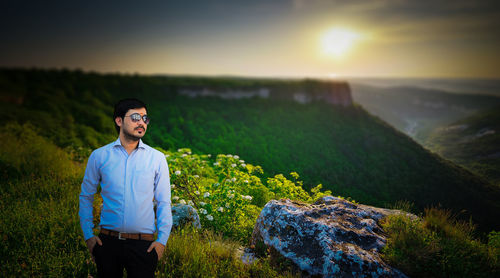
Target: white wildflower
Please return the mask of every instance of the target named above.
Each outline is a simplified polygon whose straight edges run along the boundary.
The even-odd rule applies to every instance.
[[[200,208],[199,211],[201,214],[207,214],[207,210],[203,208]]]
[[[254,198],[252,196],[246,195],[241,195],[242,198],[247,200],[251,200]]]
[[[194,175],[193,177],[195,178],[199,178],[199,175]]]
[[[188,155],[186,154],[185,153],[180,156],[182,157],[186,157]]]
[[[215,188],[216,187],[220,185],[221,184],[217,182],[213,184]]]
[[[231,181],[235,182],[237,179],[233,177],[231,180]]]
[[[187,204],[193,206],[194,204],[192,200],[188,200]]]
[[[246,167],[246,164],[244,163],[240,165],[243,167]]]
[[[226,203],[225,206],[226,208],[230,208],[230,204],[228,203]]]
[[[200,195],[200,192],[198,191],[193,192],[197,195]]]
[[[214,162],[213,165],[215,166],[217,166],[221,163],[218,162]]]
[[[171,184],[171,188],[175,188],[177,186],[175,184]]]
[[[230,158],[234,157],[230,154],[226,155],[226,156]]]
[[[210,193],[209,192],[205,192],[203,196],[206,198],[210,197]]]
[[[244,180],[244,183],[249,183],[249,181],[248,180]]]
[[[223,207],[219,207],[217,210],[217,211],[222,212],[224,211],[224,208]]]
[[[186,201],[183,199],[182,199],[178,202],[181,204],[186,204]]]
[[[243,160],[239,160],[240,163],[244,163],[246,161]]]
[[[182,150],[183,149],[178,149],[177,152],[181,152]]]
[[[226,196],[230,199],[234,198],[236,196],[233,194],[229,194]]]
[[[179,198],[179,196],[174,196],[171,198],[175,201],[177,201]]]
[[[206,155],[209,157],[211,157],[211,154]]]
[[[233,167],[233,168],[237,166],[237,165],[233,163],[232,165],[231,163],[231,167]]]
[[[168,158],[168,157],[171,155],[167,154],[164,156]]]
[[[239,156],[237,155],[232,156],[236,159],[239,159]]]
[[[209,215],[207,215],[206,218],[210,221],[212,221],[214,219],[213,216]]]
[[[205,206],[207,204],[205,202],[201,202],[199,203],[201,206]]]
[[[180,170],[176,170],[175,173],[175,175],[180,175],[181,173],[181,171]]]

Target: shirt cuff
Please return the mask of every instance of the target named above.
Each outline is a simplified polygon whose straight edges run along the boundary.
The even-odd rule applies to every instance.
[[[156,241],[160,243],[165,246],[169,237],[169,234],[161,233],[162,234],[158,234],[158,237]]]
[[[89,240],[88,239],[93,237],[94,236],[95,236],[92,230],[88,231],[87,229],[87,231],[83,231],[85,241]]]

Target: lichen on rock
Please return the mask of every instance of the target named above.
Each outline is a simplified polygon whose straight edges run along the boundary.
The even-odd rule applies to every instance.
[[[201,225],[199,216],[196,210],[192,206],[185,204],[175,204],[172,208],[172,212],[173,228],[177,228],[186,225],[191,225],[195,228],[201,228]]]
[[[356,204],[336,197],[327,196],[320,199],[312,205],[286,199],[269,201],[261,212],[253,231],[251,246],[262,244],[273,249],[282,256],[291,261],[300,269],[312,275],[320,275],[326,277],[406,277],[403,273],[387,265],[380,257],[379,252],[387,242],[382,229],[377,222],[384,217],[393,214],[402,213],[401,211],[385,209]]]

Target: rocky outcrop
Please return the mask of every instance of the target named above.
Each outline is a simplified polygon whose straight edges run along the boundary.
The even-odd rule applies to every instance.
[[[350,87],[347,82],[336,81],[338,82],[315,82],[309,85],[306,85],[301,88],[297,90],[292,90],[293,94],[293,99],[298,102],[304,104],[309,103],[315,101],[321,101],[329,104],[345,106],[351,106],[353,102]]]
[[[176,228],[181,227],[187,225],[191,225],[196,228],[201,228],[201,225],[199,216],[197,212],[192,206],[184,204],[176,204],[172,206],[172,210],[173,228]]]
[[[197,97],[218,97],[224,99],[245,99],[254,97],[268,99],[292,100],[304,104],[316,101],[324,102],[332,105],[351,106],[353,102],[350,87],[347,82],[339,81],[304,80],[300,81],[280,82],[256,84],[247,87],[241,86],[227,87],[210,85],[200,86],[183,86],[177,88],[178,93],[192,98]]]
[[[263,244],[271,248],[282,256],[292,261],[297,267],[311,275],[320,275],[326,277],[406,277],[403,273],[391,267],[381,260],[379,252],[386,243],[386,239],[378,223],[381,218],[391,214],[402,213],[401,211],[378,208],[356,204],[336,197],[328,196],[311,205],[286,199],[270,201],[265,205],[258,219],[252,235],[252,246],[257,246]]]

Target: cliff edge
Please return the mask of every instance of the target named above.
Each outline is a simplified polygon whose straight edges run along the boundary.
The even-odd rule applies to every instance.
[[[350,106],[353,104],[352,96],[350,87],[348,83],[344,81],[329,81],[307,80],[302,81],[286,82],[269,82],[269,84],[263,82],[249,86],[237,86],[233,87],[229,86],[213,85],[183,86],[177,87],[177,91],[180,95],[184,95],[190,97],[217,97],[225,99],[241,99],[257,97],[267,99],[292,100],[304,104],[317,101],[322,101],[333,105]]]

